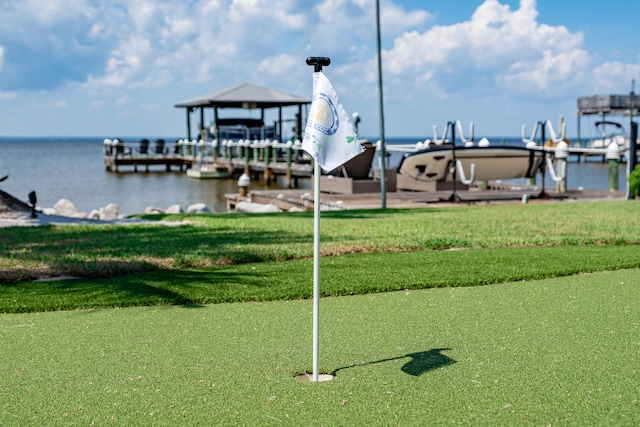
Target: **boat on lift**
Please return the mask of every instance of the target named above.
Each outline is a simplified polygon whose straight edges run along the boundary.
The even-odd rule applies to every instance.
[[[543,163],[544,151],[525,147],[511,146],[457,146],[448,142],[447,144],[435,145],[404,157],[400,164],[398,172],[419,181],[452,181],[457,174],[457,179],[461,181],[469,179],[479,181],[500,180],[522,178],[534,178]]]
[[[448,124],[442,139],[437,139],[437,129],[433,128],[436,136],[433,141],[427,141],[422,148],[413,153],[407,155],[401,160],[398,170],[398,174],[411,178],[417,182],[450,181],[456,180],[468,185],[474,181],[503,180],[521,178],[533,178],[541,169],[544,162],[545,151],[539,148],[528,146],[492,145],[485,137],[474,146],[473,141],[473,127],[471,123],[471,136],[469,140],[464,138],[459,121]],[[463,144],[459,145],[455,143],[454,125],[458,126]],[[446,136],[449,129],[452,137],[449,141]]]
[[[617,122],[611,121],[603,121],[605,120],[595,122],[596,131],[597,131],[600,137],[591,141],[591,148],[608,148],[611,143],[616,143],[621,149],[625,148],[628,140],[628,137],[625,129],[623,125]]]

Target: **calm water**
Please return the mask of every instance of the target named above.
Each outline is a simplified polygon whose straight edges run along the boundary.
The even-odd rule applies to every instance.
[[[62,198],[70,199],[80,211],[87,212],[105,206],[109,203],[118,203],[121,214],[126,215],[143,212],[147,205],[163,209],[173,204],[180,204],[185,210],[189,204],[204,203],[213,211],[226,211],[226,201],[224,194],[237,192],[236,180],[200,180],[188,178],[184,172],[157,172],[163,168],[148,172],[128,172],[115,173],[106,171],[103,162],[103,138],[92,138],[54,139],[0,138],[0,177],[9,174],[9,179],[0,184],[0,188],[26,202],[29,191],[36,191],[39,206],[50,207]],[[568,168],[568,187],[606,190],[608,186],[608,164],[593,160],[586,163],[570,162]],[[620,191],[626,191],[626,166],[620,165]],[[394,152],[390,159],[391,166],[397,166],[402,155]],[[412,143],[418,140],[396,139],[388,138],[389,143]],[[252,181],[251,189],[266,188],[261,182]],[[554,187],[553,181],[547,177],[546,187]],[[302,181],[301,185],[308,188],[310,183]]]

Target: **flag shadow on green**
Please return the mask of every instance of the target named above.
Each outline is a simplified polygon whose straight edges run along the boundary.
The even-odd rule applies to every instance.
[[[392,358],[383,359],[376,361],[357,364],[336,369],[332,374],[337,375],[339,371],[357,367],[373,365],[407,358],[411,358],[402,366],[401,371],[409,375],[418,377],[427,372],[447,366],[458,362],[441,352],[452,350],[449,348],[439,348],[420,352],[412,353]]]

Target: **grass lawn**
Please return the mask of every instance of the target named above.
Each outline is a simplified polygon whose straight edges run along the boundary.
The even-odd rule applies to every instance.
[[[321,276],[321,371],[336,375],[332,381],[314,384],[297,381],[294,376],[312,370],[312,216],[308,214],[171,216],[164,219],[189,219],[191,226],[125,226],[5,228],[0,233],[0,425],[405,425],[640,425],[640,337],[640,218],[636,202],[538,204],[434,209],[343,211],[323,213]],[[59,275],[79,276],[76,280],[33,281]]]
[[[14,283],[42,276],[68,275],[93,278],[114,276],[156,270],[181,270],[211,266],[311,258],[313,253],[313,222],[312,213],[294,214],[226,214],[156,217],[171,220],[187,219],[192,225],[168,227],[154,225],[128,226],[110,226],[6,228],[0,232],[0,283]],[[409,251],[428,249],[606,245],[640,244],[640,203],[635,201],[618,202],[565,203],[386,210],[368,210],[323,212],[321,226],[323,256],[339,255],[351,253]]]
[[[323,383],[300,383],[294,376],[311,368],[311,300],[304,300],[188,306],[164,306],[0,315],[0,424],[5,425],[417,425],[638,425],[640,421],[640,360],[640,269],[631,269],[541,280],[474,287],[414,290],[321,299],[321,371],[335,373],[335,380]]]
[[[640,267],[640,252],[637,245],[615,245],[611,246],[566,246],[474,249],[470,250],[428,250],[405,252],[380,252],[351,254],[321,258],[321,294],[334,296],[437,287],[470,286],[571,275],[577,273]],[[90,278],[48,282],[21,282],[0,287],[0,313],[42,311],[87,308],[177,304],[198,304],[311,298],[313,288],[313,259],[302,259],[279,262],[245,264],[192,269],[155,270],[100,279]]]

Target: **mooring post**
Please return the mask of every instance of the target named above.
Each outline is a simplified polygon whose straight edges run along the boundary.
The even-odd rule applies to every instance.
[[[244,149],[244,173],[248,175],[250,174],[250,152],[251,140],[247,139],[243,141]]]
[[[557,161],[557,176],[561,178],[556,182],[556,191],[560,193],[566,193],[567,173],[567,160],[569,153],[568,146],[566,142],[562,141],[558,143],[555,154]]]
[[[292,159],[293,143],[290,139],[286,144],[286,184],[287,188],[291,188],[292,186]]]
[[[536,129],[539,127],[541,130],[540,142],[540,146],[544,151],[544,147],[546,138],[545,126],[547,125],[542,121],[538,121],[536,125]],[[546,173],[544,169],[545,165],[543,160],[543,164],[541,172],[543,192],[544,192],[545,176]],[[527,178],[527,184],[534,186],[536,183],[536,179],[535,174],[532,178]]]
[[[619,191],[619,170],[620,154],[618,146],[616,142],[613,142],[609,144],[606,152],[606,156],[605,156],[608,161],[609,170],[608,179],[609,177],[608,187],[609,191]]]
[[[264,182],[269,185],[270,179],[270,173],[269,169],[270,157],[270,150],[271,150],[269,141],[267,140],[265,145],[264,152]]]
[[[218,158],[219,150],[218,152],[220,144],[224,144],[225,140],[220,141],[216,139],[215,138],[212,142],[212,154],[213,162],[216,163]]]
[[[629,175],[633,172],[637,165],[637,149],[638,127],[637,123],[631,119],[630,135],[629,146],[629,150],[627,156],[627,199],[631,199],[633,198],[629,184]]]

